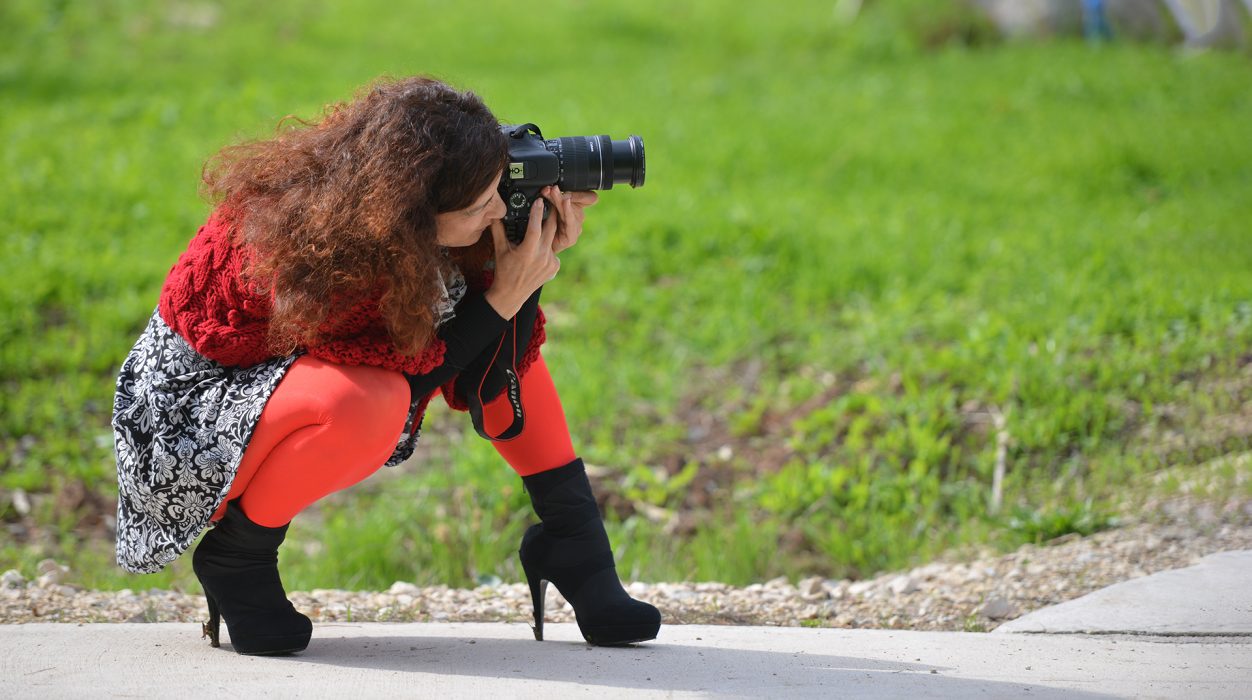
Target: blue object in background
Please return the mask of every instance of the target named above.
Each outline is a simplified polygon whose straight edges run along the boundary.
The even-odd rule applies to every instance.
[[[1096,41],[1112,39],[1113,34],[1107,18],[1105,0],[1082,0],[1084,34],[1089,40]]]

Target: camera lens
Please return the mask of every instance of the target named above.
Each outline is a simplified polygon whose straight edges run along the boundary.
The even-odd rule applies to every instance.
[[[632,188],[643,186],[646,172],[643,139],[637,135],[632,135],[627,140],[612,141],[613,167],[613,183],[629,183]]]
[[[563,189],[570,191],[611,189],[614,184],[628,183],[633,187],[642,186],[645,176],[645,163],[643,142],[640,136],[634,135],[625,140],[613,141],[608,135],[564,137],[546,142],[548,149],[560,154],[562,172],[560,183]]]

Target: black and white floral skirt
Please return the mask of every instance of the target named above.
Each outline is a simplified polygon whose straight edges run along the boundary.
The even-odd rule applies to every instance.
[[[229,492],[245,450],[267,402],[298,355],[275,358],[247,368],[226,367],[198,353],[155,313],[123,364],[117,382],[112,423],[118,473],[117,562],[128,571],[143,573],[157,572],[189,548]],[[425,397],[415,397],[395,452],[385,464],[392,467],[412,455],[417,440]]]

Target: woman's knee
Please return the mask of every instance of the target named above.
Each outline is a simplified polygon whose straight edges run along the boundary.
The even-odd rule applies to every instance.
[[[401,373],[376,367],[340,365],[319,361],[320,365],[305,367],[315,372],[305,374],[314,384],[305,388],[319,423],[329,426],[337,433],[348,435],[359,445],[377,445],[393,447],[405,423],[411,401],[409,384]]]

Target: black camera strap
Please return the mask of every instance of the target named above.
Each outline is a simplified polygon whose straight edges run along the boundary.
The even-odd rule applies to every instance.
[[[520,381],[516,368],[517,346],[517,320],[515,316],[511,322],[511,326],[501,339],[491,360],[473,391],[468,392],[467,401],[473,425],[477,433],[483,438],[491,441],[502,442],[514,439],[522,432],[525,422],[521,399]],[[491,436],[485,429],[481,391],[492,371],[503,373],[505,380],[504,390],[511,405],[513,419],[511,425],[497,436]],[[512,345],[509,355],[509,367],[500,367],[496,363],[507,341]]]

